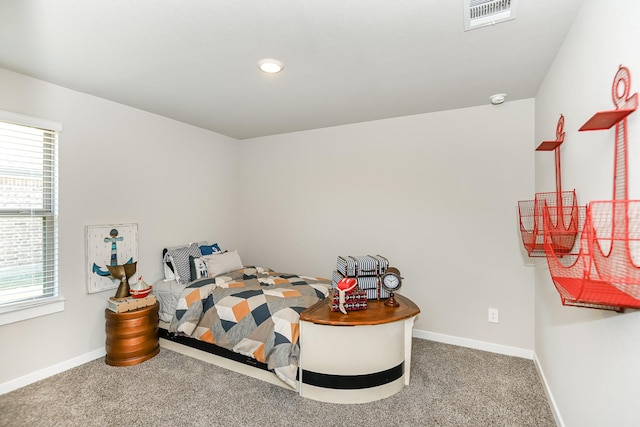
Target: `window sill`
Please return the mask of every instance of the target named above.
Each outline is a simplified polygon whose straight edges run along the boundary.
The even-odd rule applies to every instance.
[[[6,307],[0,308],[0,326],[34,318],[51,314],[64,311],[64,298],[60,296],[52,298],[49,298],[45,300],[14,305],[10,307]]]

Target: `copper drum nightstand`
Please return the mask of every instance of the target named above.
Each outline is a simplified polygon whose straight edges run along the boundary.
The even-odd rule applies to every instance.
[[[126,312],[117,313],[105,308],[106,330],[106,356],[105,361],[108,365],[117,366],[132,366],[143,362],[157,355],[160,351],[158,333],[159,318],[158,311],[159,306],[157,301],[154,305]]]

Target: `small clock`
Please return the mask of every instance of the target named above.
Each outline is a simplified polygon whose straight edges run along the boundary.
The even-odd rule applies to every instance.
[[[394,292],[399,290],[402,284],[402,278],[398,269],[394,267],[389,267],[383,275],[381,279],[381,284],[383,288],[390,292],[390,296],[385,303],[386,306],[397,307],[400,305],[395,299]]]

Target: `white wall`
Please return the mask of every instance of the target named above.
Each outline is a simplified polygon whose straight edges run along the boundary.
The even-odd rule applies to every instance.
[[[161,251],[164,246],[180,244],[190,241],[218,239],[233,246],[237,235],[234,211],[225,208],[233,204],[237,155],[235,140],[207,131],[0,69],[0,109],[60,122],[63,126],[60,141],[59,287],[61,295],[66,298],[64,312],[6,325],[0,327],[0,385],[16,379],[104,348],[104,312],[107,298],[116,291],[86,294],[84,231],[86,225],[137,223],[139,228],[139,272],[150,282],[161,277]]]
[[[628,67],[632,75],[631,93],[640,91],[640,58],[638,44],[640,37],[640,3],[635,0],[586,0],[536,97],[536,141],[554,138],[555,125],[560,114],[565,116],[566,139],[561,149],[563,189],[577,189],[579,203],[583,205],[592,200],[612,200],[614,139],[614,130],[591,132],[577,132],[578,128],[596,112],[614,108],[611,96],[612,81],[620,63]],[[536,354],[565,426],[637,426],[639,422],[636,410],[640,388],[640,311],[630,310],[623,314],[582,308],[563,307],[553,285],[545,261],[541,260],[536,267],[536,283],[535,344]],[[640,111],[628,118],[630,198],[640,199]],[[536,191],[552,191],[555,187],[553,155],[536,153]]]
[[[257,139],[241,142],[207,131],[0,69],[0,109],[61,122],[63,126],[60,142],[60,292],[66,299],[64,312],[0,327],[0,384],[19,384],[26,376],[36,380],[54,366],[61,366],[104,351],[104,310],[107,298],[116,291],[86,294],[84,231],[86,225],[133,222],[139,225],[139,270],[149,282],[161,277],[160,249],[166,246],[204,239],[239,248],[244,262],[265,265],[282,270],[330,277],[337,255],[379,253],[388,257],[406,276],[402,292],[417,302],[422,311],[415,328],[431,333],[528,350],[533,350],[533,272],[520,246],[515,210],[516,201],[533,195],[533,100],[386,120]],[[500,309],[500,325],[487,323],[487,307]]]
[[[534,100],[516,102],[384,120],[240,141],[242,172],[240,182],[242,224],[244,228],[241,254],[244,262],[259,263],[281,270],[330,277],[338,255],[383,254],[403,273],[405,280],[401,292],[415,301],[422,310],[415,327],[419,330],[524,349],[533,350],[533,269],[523,254],[516,214],[517,200],[533,198]],[[499,308],[500,324],[487,323],[488,307]]]
[[[111,292],[86,295],[84,226],[94,224],[138,222],[140,236],[140,271],[149,282],[161,277],[160,252],[163,246],[204,239],[239,249],[244,262],[269,266],[281,270],[330,277],[337,255],[379,253],[387,256],[406,278],[402,291],[423,309],[415,328],[432,334],[532,351],[534,342],[533,315],[533,271],[519,239],[515,202],[533,197],[534,100],[530,100],[385,120],[243,141],[239,141],[0,69],[0,109],[62,122],[64,128],[60,140],[60,291],[66,299],[65,312],[0,327],[1,353],[0,372],[0,384],[104,348],[104,304]],[[487,308],[500,309],[500,324],[487,323]]]

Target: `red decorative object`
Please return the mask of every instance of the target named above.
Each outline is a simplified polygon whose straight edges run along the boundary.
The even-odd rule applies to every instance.
[[[544,141],[537,147],[535,151],[555,151],[556,192],[536,193],[533,200],[518,201],[518,208],[521,236],[525,249],[530,257],[537,257],[546,256],[544,248],[544,228],[548,226],[556,231],[551,239],[555,252],[567,254],[573,249],[578,230],[578,209],[575,191],[562,191],[561,182],[560,146],[564,141],[564,116],[560,115],[556,128],[556,139],[552,141]],[[543,216],[543,209],[546,206],[558,207],[554,212],[556,217],[544,225]]]
[[[543,141],[536,149],[536,151],[551,151],[557,149],[564,141],[565,136],[564,129],[564,117],[565,116],[561,115],[557,122],[556,131],[556,139],[552,141]],[[556,166],[559,163],[558,156],[556,156]],[[558,174],[558,167],[556,171]]]
[[[606,130],[610,128],[617,122],[618,122],[634,111],[636,109],[627,109],[623,110],[619,110],[607,111],[597,113],[584,124],[578,131],[602,130]]]
[[[535,200],[518,201],[518,207],[522,242],[530,257],[542,257],[546,256],[544,248],[544,227],[549,227],[555,231],[551,237],[554,247],[554,251],[559,254],[566,254],[572,252],[578,231],[578,210],[577,199],[575,191],[563,191],[559,193],[557,192],[535,193]],[[549,219],[545,225],[543,218],[543,207],[556,207],[550,214],[554,215],[554,220]]]
[[[152,289],[152,286],[147,287],[149,288],[138,290],[134,289],[130,289],[130,294],[135,298],[143,298],[147,296],[148,296]]]
[[[631,79],[627,68],[621,66],[615,76],[612,89],[612,97],[617,110],[600,112],[586,122],[579,130],[609,129],[612,125],[616,125],[615,137],[614,176],[613,201],[591,201],[584,212],[580,210],[578,223],[579,237],[579,247],[575,254],[558,253],[554,248],[555,242],[560,236],[548,225],[557,213],[554,207],[543,207],[545,226],[545,250],[552,279],[565,305],[610,309],[620,311],[626,308],[640,308],[640,200],[628,200],[628,184],[627,116],[637,108],[637,93],[629,96]]]
[[[618,124],[630,114],[636,110],[638,102],[636,93],[629,97],[631,81],[630,73],[626,67],[620,66],[613,83],[612,88],[612,98],[616,109],[612,110],[599,112],[595,114],[579,129],[580,131],[601,130],[605,130],[611,128],[614,124]],[[626,147],[626,136],[624,143]]]
[[[595,269],[600,279],[606,281],[619,290],[635,298],[634,307],[640,307],[640,200],[612,200],[610,201],[594,201],[590,203],[588,213],[590,217],[591,225],[589,247]]]
[[[578,228],[579,232],[576,241],[576,249],[568,254],[559,253],[553,250],[552,239],[562,238],[562,235],[551,229],[545,233],[545,249],[547,253],[547,260],[552,279],[557,290],[560,295],[562,304],[568,306],[576,306],[620,311],[625,308],[635,308],[640,307],[640,302],[627,293],[623,292],[611,284],[604,276],[600,275],[593,260],[592,253],[592,241],[593,228],[589,220],[592,216],[587,211],[593,207],[593,202],[586,207],[579,207],[578,214],[579,219]],[[545,210],[545,221],[549,221],[550,217],[555,216],[555,207],[549,207]]]
[[[366,310],[368,305],[367,300],[367,295],[365,291],[361,290],[357,287],[354,287],[351,291],[345,294],[343,303],[341,305],[339,291],[338,289],[334,289],[331,304],[331,311],[336,312],[341,312],[344,314],[349,311],[353,311]]]

